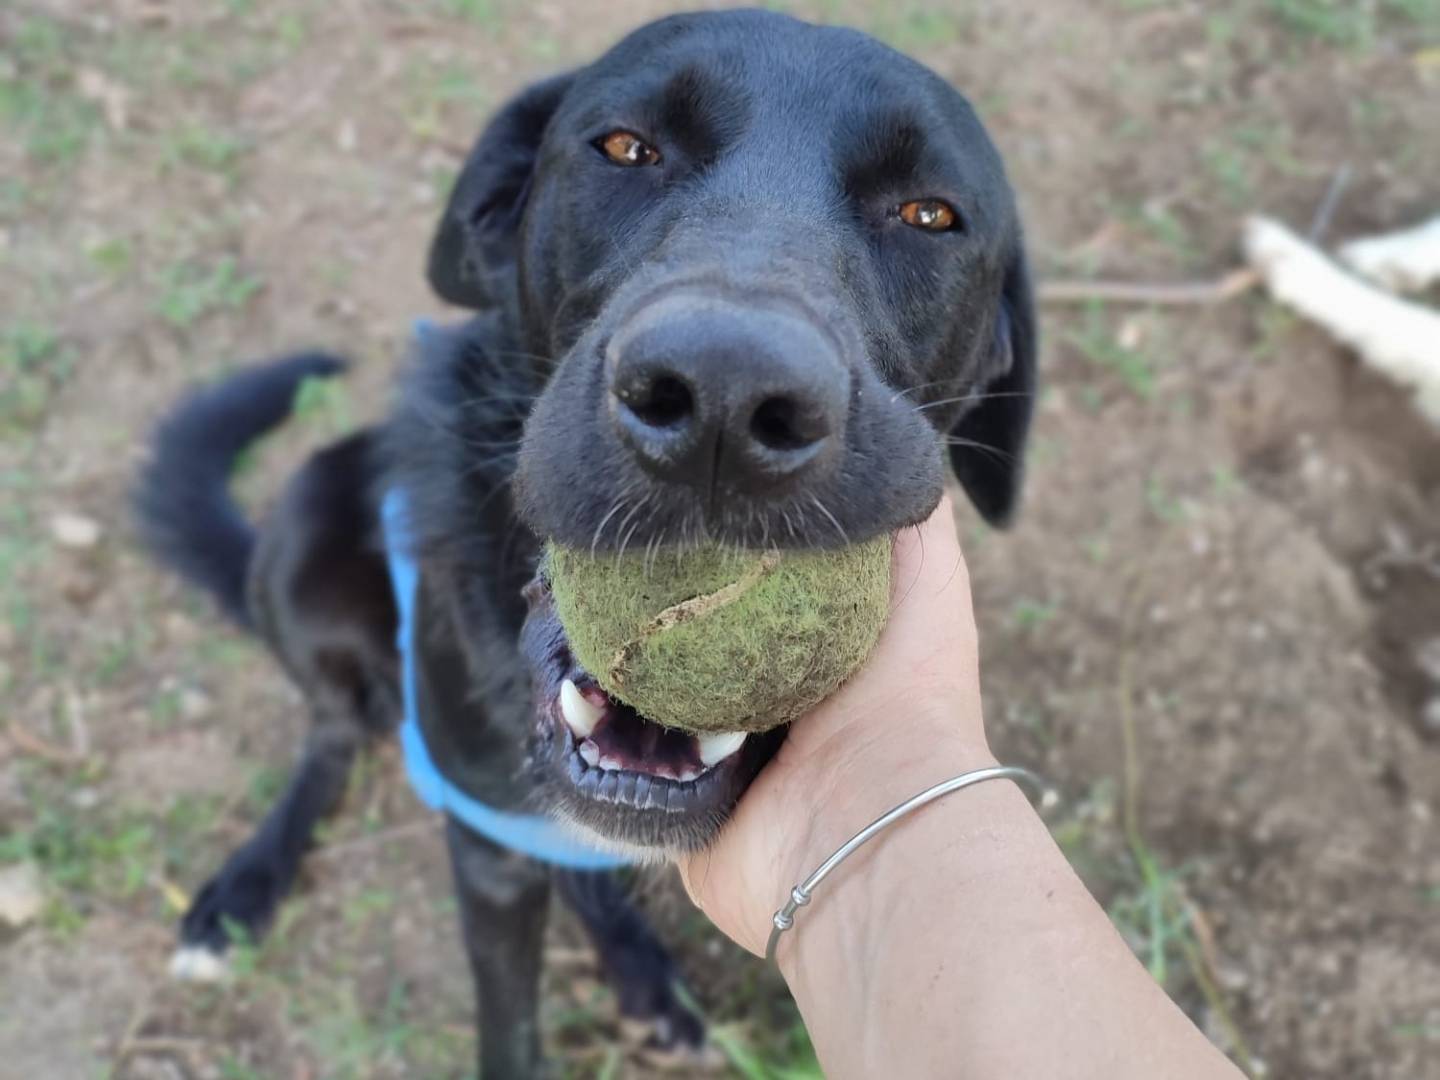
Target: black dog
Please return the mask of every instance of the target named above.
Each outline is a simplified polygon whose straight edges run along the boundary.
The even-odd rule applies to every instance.
[[[147,537],[162,559],[218,596],[228,612],[263,638],[308,697],[316,728],[290,787],[259,831],[200,893],[181,930],[186,945],[223,950],[228,922],[259,932],[290,885],[315,823],[335,803],[358,745],[392,729],[401,712],[402,680],[382,507],[403,492],[406,548],[419,568],[411,649],[418,730],[448,784],[490,807],[557,816],[594,842],[653,857],[706,844],[784,734],[703,741],[660,728],[605,696],[571,657],[536,567],[541,537],[604,551],[707,542],[822,548],[861,540],[924,520],[941,496],[944,453],[985,519],[1002,523],[1015,507],[1035,387],[1035,333],[1020,228],[1000,159],[967,102],[933,73],[863,35],[754,11],[672,17],[637,31],[593,65],[527,89],[490,123],[469,157],[433,243],[428,276],[442,297],[479,313],[461,327],[425,333],[389,421],[316,454],[293,480],[257,537],[224,492],[233,456],[286,413],[299,380],[339,369],[335,358],[305,355],[246,373],[188,400],[161,428],[139,500]],[[592,934],[627,1013],[654,1020],[661,1042],[699,1042],[702,1026],[677,1000],[673,964],[608,872],[559,871],[504,848],[452,815],[447,832],[478,999],[483,1075],[530,1076],[537,1070],[536,998],[541,937],[552,878]]]

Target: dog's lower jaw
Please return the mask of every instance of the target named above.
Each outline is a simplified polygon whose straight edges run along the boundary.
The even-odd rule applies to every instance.
[[[588,844],[600,851],[617,856],[639,866],[657,866],[689,853],[691,849],[680,846],[664,847],[633,842],[604,833],[584,824],[562,807],[553,812],[556,820],[575,838]]]

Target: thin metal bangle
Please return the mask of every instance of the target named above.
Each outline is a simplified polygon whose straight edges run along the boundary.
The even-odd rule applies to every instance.
[[[774,915],[765,954],[767,962],[774,962],[780,936],[794,925],[794,917],[799,908],[809,904],[815,890],[827,876],[860,847],[890,825],[931,802],[960,789],[990,780],[1011,779],[1029,786],[1049,802],[1053,794],[1036,774],[1024,768],[1015,766],[994,766],[966,772],[930,787],[895,807],[866,826],[829,857],[806,880],[792,888],[790,898]]]

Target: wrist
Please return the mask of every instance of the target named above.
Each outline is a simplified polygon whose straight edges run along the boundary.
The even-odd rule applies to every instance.
[[[1004,909],[1039,889],[1048,890],[1055,871],[1053,843],[1025,793],[1013,780],[995,779],[954,791],[891,824],[837,867],[781,940],[775,958],[819,1046],[847,1046],[846,1062],[821,1061],[835,1076],[869,1076],[894,1057],[898,1049],[884,1033],[905,1028],[921,1012],[937,1010],[936,1022],[958,1023],[948,1002],[969,997],[986,984],[997,934],[1018,947],[1022,936],[1006,932]],[[989,758],[945,771],[944,778],[995,764]],[[830,847],[799,875],[807,874],[835,849]],[[855,1028],[854,1016],[864,1013],[872,1021]],[[932,784],[925,782],[906,794],[911,797]],[[838,847],[868,819],[834,844]],[[911,1050],[924,1058],[923,1046]],[[928,1068],[923,1075],[942,1075]]]
[[[997,765],[981,731],[965,732],[950,722],[905,721],[903,737],[882,738],[862,747],[848,747],[844,753],[817,754],[808,784],[803,785],[805,806],[789,816],[792,824],[778,839],[773,897],[764,914],[763,935],[768,939],[774,911],[789,899],[791,888],[804,880],[843,845],[878,818],[927,789],[961,774]],[[813,906],[803,907],[794,930],[782,935],[776,959],[788,979],[787,958],[793,958],[796,936],[815,919],[815,910],[830,902],[836,893],[846,891],[858,911],[884,910],[884,898],[877,895],[872,870],[892,860],[901,849],[902,879],[909,878],[926,855],[912,848],[928,831],[912,827],[917,820],[935,812],[940,804],[965,797],[997,780],[962,791],[951,793],[893,823],[854,852],[827,879]],[[847,932],[866,928],[852,925]],[[903,835],[905,842],[891,842]]]

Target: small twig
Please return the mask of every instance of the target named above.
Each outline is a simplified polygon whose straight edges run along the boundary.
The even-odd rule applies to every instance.
[[[117,1080],[121,1069],[128,1058],[138,1050],[142,1042],[151,1042],[150,1038],[141,1036],[140,1031],[149,1015],[150,1009],[158,990],[158,983],[152,983],[136,1002],[111,1060],[107,1073],[107,1080]]]
[[[1321,245],[1324,235],[1328,230],[1352,174],[1350,163],[1344,163],[1335,173],[1312,219],[1307,235],[1309,242],[1317,247]]]
[[[73,688],[67,690],[64,698],[66,718],[69,726],[72,751],[78,760],[83,760],[88,756],[91,747],[89,730],[85,715],[85,705],[80,695]]]
[[[1153,284],[1140,282],[1065,280],[1042,282],[1037,290],[1041,303],[1085,303],[1094,301],[1174,306],[1189,305],[1211,305],[1227,301],[1248,291],[1261,281],[1259,274],[1251,268],[1238,268],[1213,281]]]
[[[82,763],[84,759],[72,750],[58,746],[43,739],[29,731],[18,722],[12,720],[6,731],[10,741],[21,751],[59,765],[72,766]]]
[[[358,850],[382,844],[390,840],[438,830],[443,819],[437,815],[427,815],[425,817],[351,839],[318,847],[311,853],[311,857],[325,858],[351,854]]]

